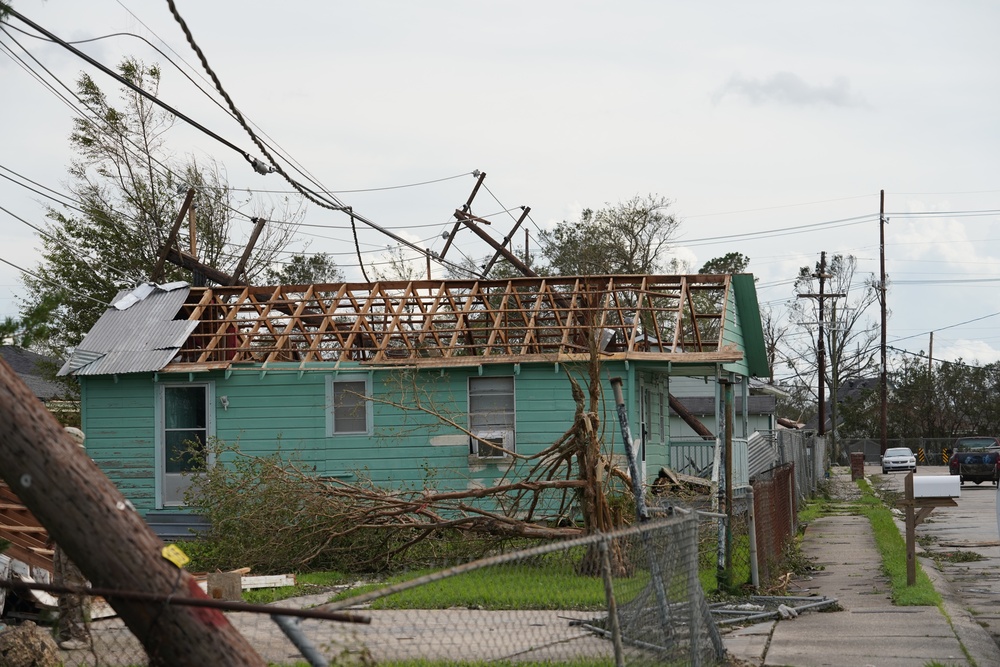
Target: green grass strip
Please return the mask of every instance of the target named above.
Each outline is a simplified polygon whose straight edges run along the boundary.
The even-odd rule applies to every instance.
[[[375,609],[445,609],[458,606],[493,610],[502,609],[565,609],[588,610],[602,609],[606,605],[602,578],[577,575],[562,564],[533,565],[512,565],[475,570],[396,593],[372,602],[371,607]],[[411,572],[380,583],[354,588],[334,598],[336,600],[355,596],[422,575],[427,572]],[[641,572],[628,580],[631,586],[642,587],[647,579]]]
[[[882,558],[883,570],[890,579],[893,603],[900,606],[941,606],[942,600],[920,565],[916,562],[916,583],[912,586],[907,586],[906,548],[904,539],[894,520],[892,513],[875,493],[866,480],[863,479],[856,481],[863,495],[858,504],[859,512],[868,518],[872,526],[876,544]]]
[[[242,593],[244,601],[255,604],[268,604],[290,598],[313,594],[328,589],[332,586],[346,584],[356,580],[338,572],[312,572],[296,574],[296,585],[271,588],[264,588],[247,590]]]

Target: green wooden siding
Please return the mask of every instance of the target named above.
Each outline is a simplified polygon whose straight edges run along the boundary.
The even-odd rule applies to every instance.
[[[755,377],[767,377],[770,373],[768,365],[759,306],[752,274],[732,275],[732,287],[727,305],[727,332],[731,331],[733,335],[724,337],[725,342],[736,344],[744,351],[744,357],[740,362],[723,366],[727,371]]]
[[[492,484],[507,474],[510,461],[471,458],[468,437],[426,412],[390,405],[415,406],[414,388],[425,406],[465,427],[468,423],[468,379],[481,376],[478,368],[421,371],[414,377],[405,372],[351,368],[335,375],[341,379],[371,376],[373,433],[327,436],[327,410],[331,407],[325,378],[333,372],[319,367],[301,372],[294,367],[275,367],[262,374],[258,369],[193,374],[138,374],[113,377],[83,376],[83,423],[90,455],[142,513],[155,509],[156,384],[213,383],[215,436],[249,454],[266,455],[279,451],[315,468],[317,474],[341,477],[350,482],[364,476],[381,485],[420,487],[426,484],[453,489]],[[513,376],[515,389],[515,446],[518,453],[534,454],[558,439],[572,423],[575,408],[565,367],[537,364],[483,366],[482,376]],[[601,412],[606,441],[612,443],[616,457],[623,453],[613,396],[606,378],[617,375],[630,380],[624,385],[633,437],[640,437],[637,377],[621,364],[606,364],[602,371],[606,405]],[[651,444],[648,454],[660,465],[660,433],[655,447]],[[229,408],[221,406],[224,395]]]
[[[154,436],[153,422],[155,394],[151,374],[111,377],[90,377],[80,378],[83,387],[81,425],[85,433],[88,454],[138,509],[145,510],[154,508]]]

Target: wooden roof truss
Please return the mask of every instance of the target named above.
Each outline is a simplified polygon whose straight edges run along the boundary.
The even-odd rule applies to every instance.
[[[606,276],[531,278],[485,281],[466,280],[391,282],[261,287],[246,286],[194,288],[177,318],[198,321],[197,327],[166,371],[184,371],[227,367],[235,363],[314,362],[357,362],[364,365],[442,366],[577,360],[589,356],[589,336],[594,336],[601,354],[609,358],[674,360],[682,362],[722,362],[739,360],[741,351],[722,347],[726,305],[731,293],[729,275],[691,275],[687,276]]]

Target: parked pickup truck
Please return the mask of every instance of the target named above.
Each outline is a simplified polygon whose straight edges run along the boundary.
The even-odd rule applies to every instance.
[[[993,437],[964,437],[956,440],[949,461],[950,475],[960,475],[960,484],[968,480],[978,485],[985,481],[990,481],[996,486],[1000,477],[1000,439]]]

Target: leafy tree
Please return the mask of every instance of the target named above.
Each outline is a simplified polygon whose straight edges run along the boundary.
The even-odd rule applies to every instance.
[[[332,257],[326,253],[317,253],[309,255],[299,253],[294,255],[277,270],[272,267],[268,268],[265,277],[266,283],[277,285],[304,285],[334,283],[344,282],[344,274],[336,265]]]
[[[973,435],[991,435],[997,432],[1000,421],[1000,364],[995,363],[984,366],[968,365],[961,360],[936,364],[932,369],[921,356],[903,356],[889,373],[890,390],[887,403],[887,429],[889,438],[951,438]],[[879,432],[880,402],[877,386],[873,385],[871,389],[851,397],[842,407],[843,423],[840,431],[847,437],[869,437]]]
[[[79,78],[76,92],[89,114],[75,120],[69,142],[76,155],[69,169],[71,191],[79,206],[48,210],[47,233],[41,237],[42,261],[31,273],[22,275],[28,293],[21,305],[21,320],[38,323],[31,338],[41,350],[61,357],[64,349],[79,342],[118,292],[148,279],[177,215],[183,191],[193,187],[198,259],[205,264],[231,273],[244,249],[231,215],[236,203],[219,165],[203,166],[193,160],[179,163],[171,157],[165,141],[175,119],[132,90],[124,87],[117,107],[86,73]],[[263,273],[291,237],[300,209],[285,201],[280,215],[291,225],[269,225],[261,236],[246,269],[248,280]],[[160,82],[160,68],[127,57],[117,68],[123,77],[155,96]],[[167,263],[164,280],[190,279],[187,273]],[[276,208],[254,203],[255,215],[269,218]],[[182,226],[178,245],[187,250],[191,244],[187,225]],[[246,238],[251,228],[244,226]]]
[[[587,208],[579,221],[563,221],[552,230],[542,232],[540,241],[542,253],[552,273],[564,275],[587,275],[610,274],[635,275],[660,273],[666,265],[665,253],[681,221],[665,212],[672,202],[659,196],[651,195],[645,197],[636,196],[625,202],[596,211]]]
[[[698,271],[699,274],[740,274],[745,272],[750,262],[750,258],[739,252],[731,252],[722,256],[708,260]]]

